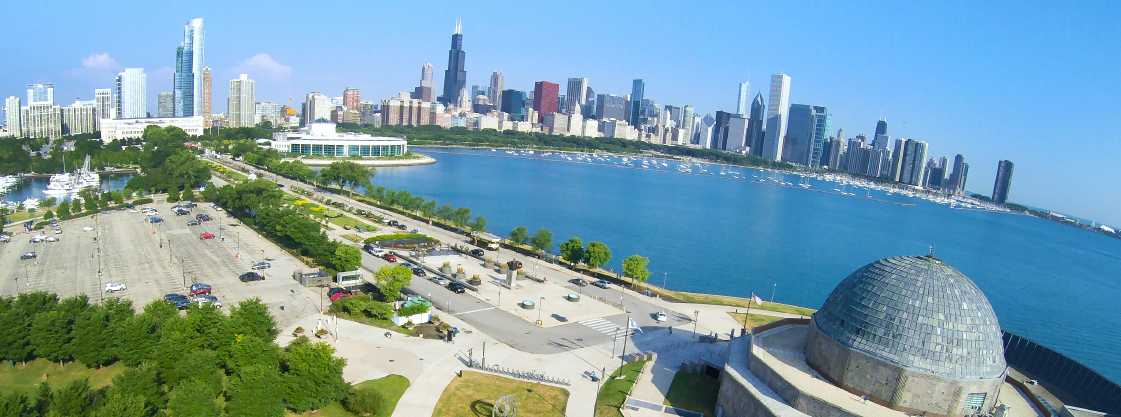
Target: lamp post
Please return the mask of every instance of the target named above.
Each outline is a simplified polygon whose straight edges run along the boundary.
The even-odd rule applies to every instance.
[[[777,289],[777,283],[775,283],[773,289],[771,299],[770,297],[770,302],[772,302],[773,303],[775,292]]]
[[[183,280],[183,287],[185,288],[187,287],[185,281],[185,259],[181,257],[181,265],[182,271],[181,269]]]
[[[235,257],[240,257],[240,235],[239,230],[235,232],[237,239],[237,247],[235,253]]]
[[[542,324],[541,318],[543,310],[543,305],[544,297],[540,297],[539,305],[538,306],[539,314],[538,325],[543,327],[543,322]]]
[[[694,326],[695,324],[694,329],[693,334],[694,332],[694,337],[696,337],[697,324],[699,319],[699,310],[695,310],[694,313],[695,313]]]

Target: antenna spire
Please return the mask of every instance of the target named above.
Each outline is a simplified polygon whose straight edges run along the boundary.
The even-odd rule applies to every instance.
[[[456,20],[454,33],[457,34],[461,34],[461,20],[462,19],[458,18]]]

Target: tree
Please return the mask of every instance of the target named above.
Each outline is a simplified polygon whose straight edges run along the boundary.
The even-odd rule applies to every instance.
[[[188,186],[184,188],[182,195],[182,199],[188,201],[196,201],[196,197],[191,187],[189,186]]]
[[[551,250],[553,246],[552,239],[552,232],[548,229],[543,228],[538,230],[534,236],[530,240],[530,244],[532,248],[540,253]]]
[[[84,208],[88,212],[94,212],[98,210],[98,205],[96,197],[91,195],[86,195],[83,199]]]
[[[143,399],[139,397],[117,394],[108,397],[107,401],[94,413],[94,417],[148,417],[152,415],[152,409],[147,405]]]
[[[33,343],[35,355],[53,362],[61,362],[71,358],[70,350],[72,337],[71,332],[70,315],[61,310],[53,310],[37,314],[33,318],[30,336]]]
[[[623,259],[623,271],[624,275],[630,278],[636,279],[641,282],[645,282],[648,278],[651,272],[646,268],[649,261],[649,259],[636,254]]]
[[[588,243],[587,247],[584,251],[584,261],[590,268],[595,269],[607,263],[612,258],[610,250],[606,245],[600,242],[593,241]]]
[[[155,367],[149,364],[143,364],[137,367],[128,367],[120,374],[113,378],[113,383],[109,390],[108,394],[141,399],[146,408],[153,410],[164,408],[168,402],[162,386],[163,382],[159,377]]]
[[[455,214],[455,210],[451,205],[445,204],[436,211],[436,215],[441,219],[450,221]]]
[[[343,404],[346,409],[354,414],[363,415],[374,415],[381,411],[382,405],[385,401],[383,395],[378,390],[371,387],[360,387],[351,391],[344,400]]]
[[[362,186],[368,189],[372,185],[370,179],[376,174],[376,170],[370,167],[363,166],[351,161],[338,161],[332,163],[327,167],[320,170],[320,181],[326,184],[335,184],[348,189],[352,192],[358,186]]]
[[[470,221],[471,209],[464,207],[460,207],[455,210],[453,216],[451,220],[453,224],[462,229],[467,226]]]
[[[241,373],[243,369],[254,366],[262,366],[279,367],[280,355],[279,347],[274,343],[252,335],[246,335],[236,334],[234,342],[230,345],[230,353],[225,365],[229,374],[234,375]]]
[[[574,237],[560,245],[560,249],[562,258],[575,266],[578,263],[584,258],[584,253],[583,242],[578,238]]]
[[[32,403],[26,394],[19,392],[13,392],[0,398],[0,416],[9,417],[17,417],[32,416]]]
[[[58,206],[58,216],[62,219],[67,219],[71,217],[70,208],[70,201],[62,201]]]
[[[476,216],[475,222],[471,226],[474,231],[479,232],[487,232],[486,227],[487,223],[486,219],[482,216]]]
[[[314,409],[319,409],[343,398],[348,386],[341,376],[347,360],[334,357],[334,347],[324,343],[291,343],[287,349],[287,372],[283,375],[284,395],[288,407],[299,413]]]
[[[55,215],[52,211],[48,210],[44,213],[43,219],[46,220],[54,219]]]
[[[227,334],[253,336],[264,340],[273,341],[278,333],[275,320],[269,313],[267,305],[261,302],[260,298],[256,297],[242,301],[230,309],[230,317],[227,326]]]
[[[283,417],[285,413],[285,406],[283,400],[284,388],[275,382],[282,378],[275,365],[270,366],[266,365],[253,365],[242,369],[229,381],[226,393],[228,400],[226,406],[226,415],[230,417]]]
[[[166,197],[166,202],[172,203],[174,202],[178,202],[180,199],[180,193],[178,189],[174,188],[169,190],[167,199]]]
[[[329,258],[328,266],[337,271],[352,271],[357,269],[361,264],[361,260],[362,256],[360,250],[351,246],[339,244],[332,254]]]
[[[400,296],[401,289],[411,284],[412,271],[408,268],[401,265],[387,266],[382,267],[376,272],[376,281],[381,284],[381,290],[386,302],[397,300]]]
[[[528,229],[524,226],[518,226],[511,231],[509,239],[513,242],[517,244],[522,245],[526,244],[529,238]]]
[[[203,383],[196,380],[190,380],[184,382],[175,388],[175,394],[172,400],[167,404],[172,417],[220,417],[221,411],[215,402],[215,396],[210,395],[210,389]]]
[[[213,398],[222,392],[222,376],[219,372],[218,362],[215,352],[207,349],[201,349],[189,352],[181,358],[177,358],[174,368],[165,373],[166,377],[166,384],[170,386],[178,385],[192,381],[205,390],[208,397]]]
[[[430,218],[434,216],[436,212],[437,208],[437,202],[434,200],[428,200],[421,205],[420,208],[421,213],[426,217]]]
[[[90,389],[88,378],[84,377],[71,382],[61,389],[56,392],[50,404],[50,416],[89,416],[91,402]]]
[[[55,197],[50,197],[45,199],[40,202],[39,207],[44,208],[54,207],[57,202],[57,198]]]

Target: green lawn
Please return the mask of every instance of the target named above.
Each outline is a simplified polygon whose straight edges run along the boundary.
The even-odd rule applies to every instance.
[[[361,227],[365,231],[372,231],[377,230],[373,226],[367,223],[359,221],[355,219],[344,214],[344,215],[337,217],[333,217],[328,219],[329,222],[336,225],[340,227],[344,227],[348,225],[353,228]]]
[[[48,380],[51,384],[56,389],[82,377],[88,377],[92,388],[99,388],[109,385],[113,377],[122,372],[126,367],[119,362],[100,369],[91,369],[78,362],[70,362],[60,368],[58,363],[52,363],[45,359],[37,359],[24,365],[17,364],[13,367],[6,363],[0,366],[0,392],[6,393],[17,392],[34,393],[43,379],[44,374],[48,375]]]
[[[345,234],[347,235],[342,235],[341,237],[347,240],[351,241],[355,243],[360,243],[362,242],[362,238],[356,234]]]
[[[506,378],[494,375],[469,371],[462,371],[462,376],[453,379],[443,392],[432,415],[444,417],[491,417],[494,402],[503,396],[512,395],[517,399],[518,416],[564,416],[569,394],[569,390],[542,384]]]
[[[647,361],[640,361],[624,365],[624,366],[613,373],[610,379],[606,380],[600,390],[596,400],[595,417],[621,417],[622,415],[619,410]],[[622,374],[624,378],[616,378]]]
[[[310,411],[300,414],[289,410],[286,411],[286,416],[290,417],[297,416],[337,417],[355,417],[355,414],[348,412],[339,402],[335,402],[328,405],[328,406],[318,410]]]
[[[373,388],[382,393],[385,400],[381,411],[377,415],[380,417],[387,417],[392,415],[398,402],[410,385],[409,379],[399,375],[389,375],[378,379],[361,382],[355,387],[364,388]]]
[[[681,372],[677,372],[674,377],[668,390],[664,404],[692,411],[701,412],[707,417],[713,417],[719,388],[719,380],[706,376]]]
[[[370,237],[364,240],[365,243],[379,242],[386,241],[404,239],[424,239],[435,240],[432,238],[423,234],[403,233],[395,233]]]
[[[778,317],[751,313],[747,320],[746,327],[749,329],[780,320],[781,318]],[[730,316],[743,326],[745,318],[745,313],[741,313],[727,312]]]
[[[690,303],[721,305],[746,308],[751,300],[744,298],[719,295],[682,292],[672,292],[674,296],[685,302]],[[755,309],[801,315],[807,317],[813,314],[816,310],[807,308],[778,303],[764,302],[762,306],[757,305],[752,302],[750,308]]]

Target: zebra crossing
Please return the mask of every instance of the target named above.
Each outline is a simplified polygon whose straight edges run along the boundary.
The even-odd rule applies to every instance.
[[[580,321],[578,323],[605,334],[614,338],[617,334],[620,337],[624,337],[632,335],[635,329],[631,328],[626,328],[626,326],[614,323],[602,318],[597,318]]]

